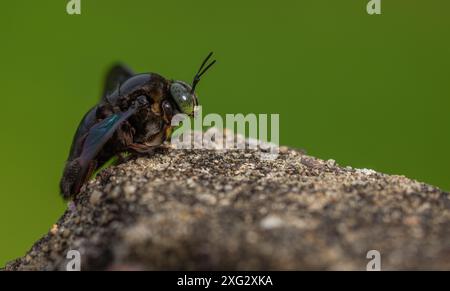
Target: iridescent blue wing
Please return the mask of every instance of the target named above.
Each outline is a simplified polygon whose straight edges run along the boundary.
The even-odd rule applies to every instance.
[[[116,113],[106,118],[92,126],[88,131],[84,140],[80,156],[68,162],[65,168],[60,184],[62,195],[67,198],[78,193],[82,186],[96,166],[96,157],[100,152],[104,146],[123,122],[136,112],[136,107],[132,106],[128,111]]]
[[[96,124],[89,130],[83,145],[83,149],[80,158],[87,161],[94,159],[96,155],[97,155],[105,144],[112,136],[119,126],[125,120],[131,115],[131,111],[128,111],[124,113],[117,113],[108,117]]]

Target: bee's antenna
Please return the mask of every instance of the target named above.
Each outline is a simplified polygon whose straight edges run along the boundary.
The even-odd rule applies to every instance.
[[[194,93],[195,88],[199,81],[200,81],[200,77],[217,61],[215,60],[214,60],[205,67],[206,64],[210,57],[212,56],[213,52],[210,52],[203,62],[202,63],[198,71],[193,80],[191,93]]]

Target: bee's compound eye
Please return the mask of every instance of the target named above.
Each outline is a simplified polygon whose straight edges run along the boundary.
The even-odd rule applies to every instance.
[[[187,87],[182,84],[175,82],[171,84],[170,88],[170,92],[174,100],[175,101],[182,112],[188,115],[192,115],[194,110],[194,105],[192,97],[190,91]]]

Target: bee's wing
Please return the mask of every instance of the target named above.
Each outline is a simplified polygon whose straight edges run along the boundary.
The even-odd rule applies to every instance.
[[[118,128],[122,122],[129,118],[136,110],[132,108],[127,111],[114,114],[108,117],[96,124],[89,130],[83,145],[83,149],[80,158],[87,161],[92,160],[99,153],[101,149],[105,144],[112,136]]]
[[[87,133],[84,139],[80,156],[73,160],[68,162],[65,168],[63,176],[60,183],[61,192],[65,198],[78,193],[84,182],[89,178],[90,172],[96,168],[95,159],[106,143],[123,122],[136,112],[136,108],[132,107],[127,111],[114,114],[106,118],[92,126]]]
[[[104,89],[103,91],[102,100],[108,95],[118,88],[119,85],[134,75],[133,71],[125,65],[123,64],[118,63],[118,64],[113,65],[108,72],[105,79]]]

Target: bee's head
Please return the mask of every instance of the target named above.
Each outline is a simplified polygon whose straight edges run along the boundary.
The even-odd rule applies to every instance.
[[[210,63],[205,67],[206,63],[211,56],[212,52],[205,58],[200,68],[195,76],[191,86],[186,83],[182,81],[173,81],[170,86],[170,93],[173,99],[181,112],[190,116],[193,116],[194,112],[194,107],[198,105],[198,100],[195,91],[196,86],[199,82],[202,75],[216,62],[215,60]]]

